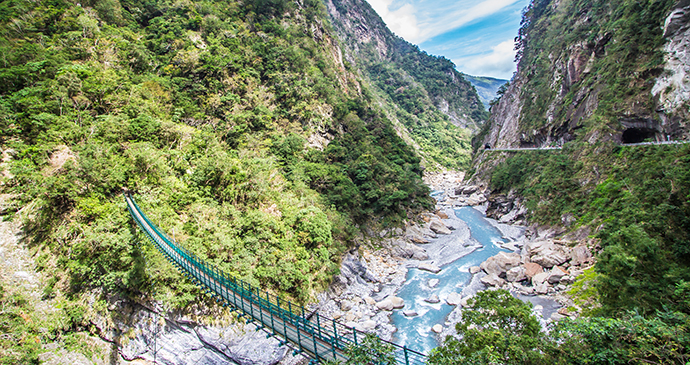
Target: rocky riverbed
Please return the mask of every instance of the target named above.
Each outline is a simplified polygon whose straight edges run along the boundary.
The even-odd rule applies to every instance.
[[[525,228],[518,225],[524,218],[524,209],[519,201],[491,196],[484,187],[463,185],[463,173],[448,172],[426,176],[425,180],[441,197],[435,211],[421,214],[417,219],[406,222],[404,227],[369,233],[361,237],[359,247],[348,252],[343,258],[340,271],[327,291],[318,295],[318,301],[307,308],[326,317],[334,318],[361,331],[372,332],[387,340],[393,339],[396,331],[390,316],[397,311],[406,316],[415,316],[408,303],[395,295],[405,283],[410,268],[437,274],[444,266],[482,247],[472,236],[466,223],[455,216],[454,208],[469,205],[496,218],[491,221],[508,243],[503,246],[507,251],[491,257],[479,266],[468,268],[473,277],[460,291],[428,297],[426,302],[455,305],[445,323],[428,328],[442,338],[453,333],[454,324],[461,320],[463,307],[477,291],[494,288],[508,289],[521,299],[536,303],[535,311],[544,317],[544,322],[576,314],[565,311],[565,307],[574,307],[565,294],[569,285],[593,260],[584,238],[587,232],[579,232],[562,237],[562,230],[535,226]],[[225,312],[204,306],[189,308],[183,313],[172,313],[157,307],[155,303],[139,303],[111,297],[109,311],[116,314],[108,318],[94,318],[90,321],[99,332],[100,338],[93,338],[113,360],[113,350],[120,362],[176,364],[186,363],[215,364],[222,363],[288,365],[306,363],[308,359],[293,355],[290,348],[281,345],[278,339],[266,337],[265,333]],[[0,252],[5,258],[19,254],[24,266],[31,267],[32,259],[18,242],[21,235],[21,227],[5,223]],[[44,359],[54,364],[66,363],[59,358],[80,358],[70,363],[102,363],[97,358],[91,359],[48,346]],[[40,296],[40,276],[30,269],[2,270],[28,286]],[[440,283],[432,278],[426,285],[432,288]],[[203,318],[217,318],[210,322]]]

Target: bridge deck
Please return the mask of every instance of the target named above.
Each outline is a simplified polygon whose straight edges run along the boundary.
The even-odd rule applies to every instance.
[[[316,313],[309,318],[305,317],[304,308],[263,292],[240,280],[230,277],[222,271],[200,260],[194,255],[178,246],[156,227],[141,211],[129,194],[124,194],[128,208],[134,220],[160,251],[191,280],[211,293],[216,299],[230,305],[257,323],[270,334],[278,336],[295,345],[296,351],[301,352],[317,362],[325,360],[347,361],[345,351],[348,346],[357,346],[365,334],[331,319],[326,318]],[[426,356],[412,350],[390,343],[394,349],[394,355],[398,364],[425,364]]]

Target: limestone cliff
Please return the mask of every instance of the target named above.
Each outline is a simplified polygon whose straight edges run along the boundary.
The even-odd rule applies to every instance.
[[[687,121],[689,108],[688,47],[690,33],[688,25],[688,2],[663,1],[633,5],[622,1],[577,1],[535,0],[526,10],[517,43],[520,56],[518,70],[502,98],[492,107],[490,120],[474,143],[502,147],[537,147],[562,144],[575,140],[587,142],[612,141],[619,143],[688,139]]]

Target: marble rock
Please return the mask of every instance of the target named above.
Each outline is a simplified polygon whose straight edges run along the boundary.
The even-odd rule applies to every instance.
[[[424,301],[428,303],[435,304],[440,302],[438,295],[434,294],[433,294],[428,298],[424,299]]]
[[[506,272],[506,280],[510,282],[518,282],[526,279],[527,277],[525,273],[525,269],[524,266],[518,266],[513,268],[512,268]]]
[[[441,268],[431,263],[423,262],[418,265],[418,269],[431,272],[433,273],[437,273],[441,271]]]
[[[429,228],[434,232],[438,234],[446,235],[450,235],[452,233],[450,229],[444,224],[439,220],[435,220],[433,221],[432,221]]]
[[[453,292],[451,293],[450,293],[446,299],[446,302],[448,305],[455,306],[459,305],[461,302],[462,298],[461,294],[460,294]]]
[[[524,264],[525,270],[525,275],[529,278],[531,278],[538,274],[543,272],[543,270],[542,266],[536,263],[529,262]]]
[[[520,263],[521,258],[519,254],[512,252],[509,253],[505,252],[499,252],[497,255],[490,257],[479,266],[489,275],[503,276],[506,272],[514,267],[517,267]]]

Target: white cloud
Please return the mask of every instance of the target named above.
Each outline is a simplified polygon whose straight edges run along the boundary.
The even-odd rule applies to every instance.
[[[486,0],[471,7],[473,1],[454,1],[449,4],[434,9],[420,12],[411,3],[406,3],[394,10],[390,10],[394,0],[367,0],[388,26],[394,33],[413,43],[418,44],[436,36],[460,27],[473,21],[493,14],[520,0]],[[417,18],[418,13],[424,18],[421,22]],[[445,7],[448,11],[438,11]]]
[[[454,60],[459,70],[470,75],[483,76],[494,75],[503,78],[510,78],[515,68],[514,60],[515,56],[514,44],[514,40],[506,40],[491,48],[491,53],[483,54],[476,57],[468,58],[462,58],[458,60]]]
[[[390,10],[390,7],[394,0],[367,0],[372,7],[381,17],[389,28],[396,34],[413,43],[420,36],[420,29],[417,24],[416,10],[412,4],[406,4],[395,10]]]

